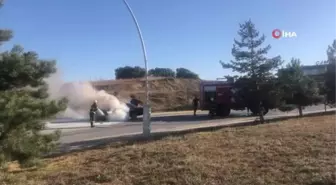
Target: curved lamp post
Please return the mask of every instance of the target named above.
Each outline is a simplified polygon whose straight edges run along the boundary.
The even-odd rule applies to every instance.
[[[127,2],[128,1],[124,0],[123,1],[132,17],[137,29],[139,38],[140,39],[142,48],[145,66],[145,84],[146,82],[145,88],[146,96],[146,100],[144,108],[143,117],[143,134],[146,135],[150,135],[151,130],[150,119],[150,114],[149,97],[149,93],[148,76],[147,57],[145,45],[141,31],[140,27],[134,14],[131,8]]]

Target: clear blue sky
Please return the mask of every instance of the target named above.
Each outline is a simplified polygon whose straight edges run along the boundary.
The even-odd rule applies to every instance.
[[[230,74],[230,70],[225,70],[220,67],[219,60],[228,61],[232,59],[231,50],[240,23],[251,18],[259,30],[267,36],[266,43],[272,46],[269,56],[281,55],[288,62],[291,57],[299,57],[304,64],[313,64],[318,60],[326,59],[326,49],[336,37],[335,32],[335,0],[277,0],[149,0],[128,0],[136,15],[142,30],[147,47],[149,67],[167,67],[172,68],[185,67],[199,74],[204,79],[212,79]],[[95,1],[71,0],[7,0],[4,7],[0,11],[0,27],[13,29],[15,36],[10,42],[5,44],[4,49],[8,49],[14,44],[20,44],[28,50],[37,51],[43,59],[56,59],[62,71],[66,80],[114,79],[114,69],[121,66],[130,65],[144,66],[141,47],[134,24],[122,0],[99,0]],[[276,40],[271,37],[271,31],[276,28],[297,33],[298,38]]]

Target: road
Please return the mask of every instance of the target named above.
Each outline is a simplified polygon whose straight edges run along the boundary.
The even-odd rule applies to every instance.
[[[130,122],[110,122],[101,124],[96,122],[96,128],[90,128],[88,122],[64,123],[58,123],[50,124],[48,129],[43,132],[49,133],[57,128],[61,128],[62,132],[60,143],[67,144],[111,137],[113,137],[125,135],[138,134],[142,132],[142,121],[140,118],[138,121]],[[185,111],[181,113],[175,113],[153,114],[152,119],[152,132],[158,132],[162,131],[171,130],[182,129],[186,127],[209,124],[210,123],[214,123],[229,124],[234,122],[243,121],[249,121],[255,119],[255,117],[248,117],[246,111],[232,111],[230,116],[226,118],[209,119],[206,112],[199,112],[197,116],[193,116],[191,111],[186,113]],[[280,111],[276,111],[272,110],[265,117],[274,117],[285,114],[297,114],[297,111],[295,110],[289,113],[284,113]],[[304,112],[309,112],[321,110],[324,110],[324,105],[318,106],[313,106],[305,108]]]

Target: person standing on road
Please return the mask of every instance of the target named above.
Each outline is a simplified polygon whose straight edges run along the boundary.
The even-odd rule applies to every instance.
[[[196,95],[193,100],[193,104],[194,116],[196,116],[196,112],[198,108],[199,100]]]
[[[96,99],[92,105],[91,105],[89,114],[90,116],[90,120],[91,128],[95,127],[94,126],[95,119],[96,117],[96,113],[98,110],[98,104],[97,106],[98,101]]]

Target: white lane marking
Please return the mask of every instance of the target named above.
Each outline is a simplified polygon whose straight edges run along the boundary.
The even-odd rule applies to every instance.
[[[47,123],[46,125],[46,129],[60,129],[71,128],[75,128],[90,127],[90,123],[88,122],[69,122],[65,123]],[[109,126],[119,124],[124,122],[107,122],[99,123],[101,122],[96,122],[95,125],[98,126]]]

